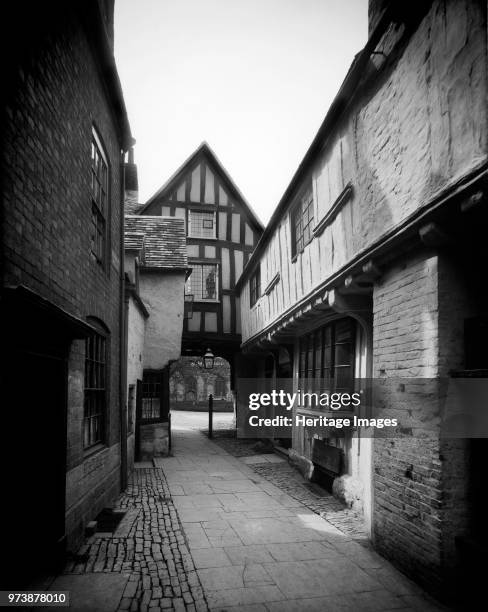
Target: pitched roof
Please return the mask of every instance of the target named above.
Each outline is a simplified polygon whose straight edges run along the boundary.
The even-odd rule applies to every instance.
[[[200,155],[206,155],[221,175],[236,198],[246,210],[250,219],[257,229],[262,231],[264,227],[254,211],[228,173],[207,142],[203,141],[199,146],[180,166],[162,186],[147,201],[137,213],[143,215],[145,210],[159,197],[173,189],[195,159]]]
[[[238,295],[241,288],[255,268],[272,236],[286,211],[302,180],[310,170],[319,152],[323,150],[324,144],[336,128],[338,120],[347,109],[352,109],[351,101],[361,90],[360,85],[365,74],[371,55],[390,24],[395,21],[394,15],[396,7],[396,3],[389,3],[371,34],[363,50],[356,54],[336,95],[329,108],[321,125],[305,155],[300,163],[282,197],[275,209],[265,229],[245,266],[243,271],[236,283],[235,290]]]
[[[138,214],[140,211],[144,206],[144,204],[139,202],[133,201],[127,198],[124,203],[125,214],[127,215],[131,215]]]
[[[146,268],[184,270],[188,268],[184,219],[173,217],[126,215],[125,220],[125,231],[126,243],[132,244],[139,239],[133,236],[144,234],[143,244],[144,248],[142,266]]]

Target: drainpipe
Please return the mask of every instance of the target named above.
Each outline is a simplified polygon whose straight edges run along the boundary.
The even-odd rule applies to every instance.
[[[128,324],[127,309],[125,297],[124,243],[124,233],[125,219],[124,215],[125,185],[125,166],[124,159],[125,153],[122,149],[120,159],[120,175],[121,179],[120,186],[121,191],[120,196],[121,221],[120,226],[120,256],[119,269],[120,295],[119,299],[120,311],[119,330],[120,328],[120,348],[119,363],[120,367],[119,378],[120,383],[119,394],[120,440],[120,487],[123,492],[127,486],[127,426],[126,417],[127,411],[126,407],[127,397],[127,362]]]

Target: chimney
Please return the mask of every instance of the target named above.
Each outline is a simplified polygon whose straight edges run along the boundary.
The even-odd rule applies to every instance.
[[[432,0],[411,0],[407,3],[396,0],[369,0],[368,9],[368,35],[370,36],[377,25],[386,9],[389,9],[389,21],[396,24],[403,24],[410,28],[416,28],[420,22],[432,5]]]
[[[125,212],[127,214],[135,214],[140,207],[141,206],[138,201],[138,177],[137,166],[134,162],[134,151],[132,146],[129,150],[128,158],[128,162],[125,162],[125,196],[124,200]]]
[[[114,48],[114,8],[115,0],[99,0],[100,9],[101,11],[106,31],[112,52],[113,54]]]
[[[369,0],[368,9],[368,35],[370,36],[374,29],[378,23],[382,14],[389,3],[390,0]]]

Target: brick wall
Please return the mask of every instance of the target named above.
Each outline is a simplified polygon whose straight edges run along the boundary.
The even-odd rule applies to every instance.
[[[119,169],[120,142],[93,49],[79,20],[66,9],[66,14],[49,14],[52,5],[46,5],[46,14],[39,22],[30,49],[26,43],[9,71],[9,87],[3,111],[3,143],[2,166],[3,215],[2,224],[3,259],[3,285],[25,285],[59,307],[84,320],[89,316],[101,319],[110,331],[108,428],[107,443],[110,461],[103,461],[95,466],[92,479],[80,475],[85,458],[82,446],[83,384],[84,343],[79,341],[73,345],[70,359],[68,423],[68,508],[84,508],[76,511],[79,521],[68,520],[69,528],[80,532],[82,522],[102,503],[107,503],[118,487],[119,395],[120,231],[123,213],[120,203],[121,175]],[[90,154],[92,126],[96,126],[109,158],[110,178],[108,237],[110,257],[105,270],[91,255],[90,238],[91,212],[90,185]],[[25,42],[34,25],[25,19]]]
[[[464,320],[486,310],[486,298],[478,280],[485,257],[478,260],[469,257],[469,250],[460,244],[457,249],[451,251],[447,250],[439,257],[439,375],[449,384],[449,371],[463,369],[467,366],[464,361]],[[471,525],[470,483],[470,473],[480,467],[471,465],[471,440],[461,439],[441,439],[441,450],[443,473],[442,538],[442,560],[447,579],[456,579],[455,573],[457,561],[456,536],[465,536],[469,534]],[[468,235],[466,240],[470,241],[474,236]]]
[[[374,288],[373,375],[379,380],[376,391],[375,407],[384,411],[385,415],[399,418],[403,428],[398,438],[386,439],[376,438],[374,442],[374,494],[373,533],[376,547],[409,574],[430,585],[438,580],[441,561],[441,531],[440,527],[442,495],[440,452],[435,420],[435,402],[431,401],[437,387],[429,383],[437,373],[438,337],[437,321],[438,315],[438,257],[425,254],[404,260],[390,269]],[[405,391],[399,391],[400,377]]]
[[[403,259],[389,269],[374,289],[374,376],[377,380],[375,406],[389,416],[398,417],[402,426],[399,437],[374,440],[374,541],[377,548],[407,573],[438,594],[448,597],[457,565],[456,536],[468,534],[469,528],[469,441],[440,438],[440,421],[438,409],[443,405],[443,394],[450,370],[463,367],[463,323],[465,318],[476,314],[476,299],[466,279],[466,269],[459,254],[442,252],[436,255],[425,253]]]

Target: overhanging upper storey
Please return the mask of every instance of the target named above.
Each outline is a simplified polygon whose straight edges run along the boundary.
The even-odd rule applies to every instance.
[[[261,342],[273,342],[277,337],[296,336],[315,317],[330,317],[345,311],[349,314],[371,308],[371,293],[384,264],[417,243],[429,246],[443,234],[442,224],[453,225],[453,215],[460,213],[460,204],[483,193],[487,163],[487,140],[478,136],[488,127],[486,109],[480,101],[479,86],[469,78],[468,73],[484,74],[484,61],[478,50],[486,46],[479,7],[469,3],[469,10],[448,12],[443,20],[438,19],[439,5],[434,3],[416,3],[414,13],[408,15],[394,3],[388,3],[362,52],[357,55],[323,123],[278,205],[237,285],[241,299],[243,347],[251,348]],[[446,47],[448,34],[459,29],[467,34],[456,37],[456,50]],[[448,92],[460,91],[459,79],[464,79],[462,99]],[[428,34],[435,28],[445,29],[434,37]],[[425,57],[436,57],[435,64],[426,61]]]

